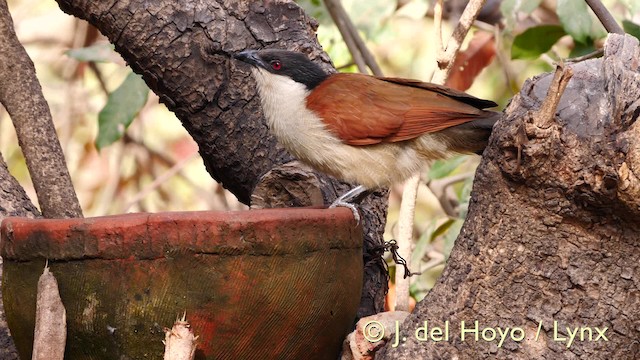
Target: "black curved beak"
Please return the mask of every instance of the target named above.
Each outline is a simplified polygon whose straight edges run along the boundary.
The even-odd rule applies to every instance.
[[[266,64],[265,63],[260,57],[258,54],[258,51],[254,50],[246,50],[239,53],[234,54],[234,58],[235,58],[248,64],[255,66],[266,68]]]

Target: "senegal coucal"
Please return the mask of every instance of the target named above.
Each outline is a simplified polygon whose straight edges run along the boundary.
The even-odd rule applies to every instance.
[[[271,132],[291,154],[318,170],[345,181],[362,185],[341,197],[335,204],[342,205],[367,190],[402,181],[419,171],[428,161],[445,158],[454,153],[481,153],[485,148],[494,123],[501,114],[483,109],[497,106],[494,102],[480,99],[446,87],[409,79],[380,77],[351,73],[329,74],[301,53],[274,49],[244,51],[236,54],[236,58],[252,66],[251,71],[256,81],[263,112]]]

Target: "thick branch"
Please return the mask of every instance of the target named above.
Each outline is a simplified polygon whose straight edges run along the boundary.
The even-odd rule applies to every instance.
[[[618,24],[612,15],[600,0],[585,0],[586,2],[594,12],[607,31],[610,33],[623,34],[625,33],[621,26]]]
[[[82,217],[82,212],[74,190],[61,147],[59,143],[48,105],[42,94],[42,90],[35,74],[35,69],[24,48],[19,42],[13,28],[13,22],[9,13],[6,1],[0,0],[0,53],[3,57],[0,63],[0,102],[4,105],[12,120],[37,194],[44,217],[57,218]]]

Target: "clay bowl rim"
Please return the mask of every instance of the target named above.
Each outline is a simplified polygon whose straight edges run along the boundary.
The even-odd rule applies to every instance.
[[[132,213],[82,218],[54,219],[15,217],[4,218],[0,226],[0,255],[7,261],[27,261],[46,258],[55,261],[90,259],[132,259],[146,260],[165,257],[168,252],[178,249],[186,249],[194,253],[230,255],[246,254],[257,255],[279,255],[297,253],[300,246],[306,251],[324,251],[336,248],[362,248],[362,225],[356,223],[350,210],[346,208],[305,208],[277,208],[231,211],[186,211],[147,213]],[[209,239],[221,235],[220,227],[249,237],[218,246],[212,246]],[[299,235],[304,231],[323,232],[317,238],[329,237],[331,241],[310,241]],[[345,240],[334,236],[339,230],[349,235]],[[149,224],[162,225],[169,229],[155,231]],[[183,235],[176,240],[171,239],[171,230]],[[50,241],[49,236],[60,236],[59,241]],[[247,230],[261,225],[255,233]],[[282,236],[270,236],[277,233]]]

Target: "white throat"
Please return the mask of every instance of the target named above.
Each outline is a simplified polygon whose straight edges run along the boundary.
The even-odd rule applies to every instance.
[[[314,113],[306,108],[306,98],[310,92],[305,85],[297,82],[286,76],[273,74],[261,68],[251,68],[256,81],[264,114],[271,132],[275,135],[285,148],[295,156],[303,160],[309,157],[308,151],[317,151],[317,141],[336,141],[329,134],[320,118]]]

